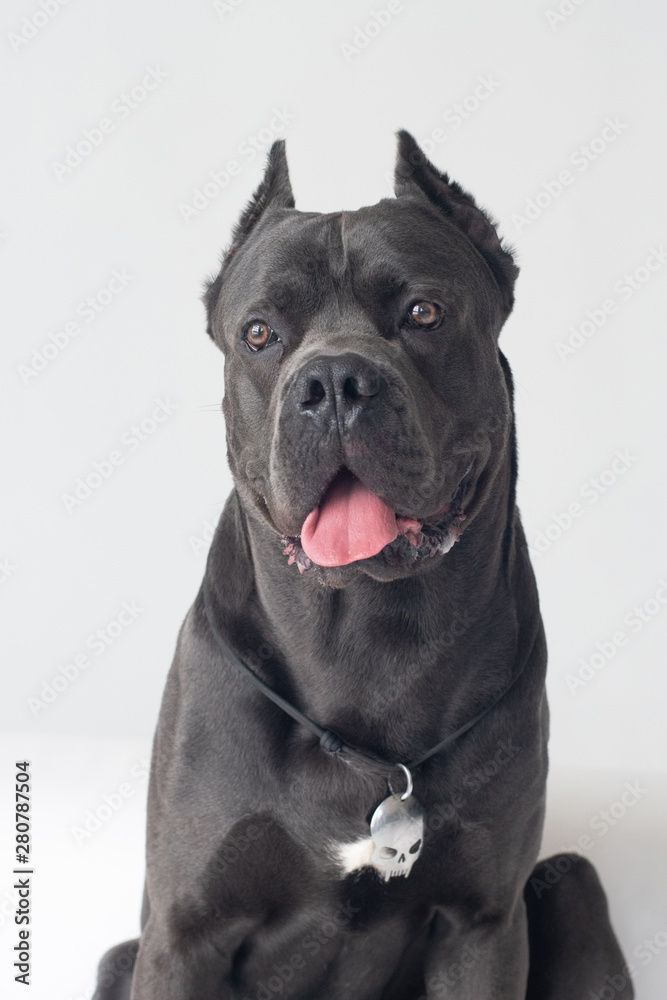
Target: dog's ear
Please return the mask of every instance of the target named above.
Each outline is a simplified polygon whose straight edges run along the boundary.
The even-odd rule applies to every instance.
[[[273,143],[270,150],[264,175],[261,182],[243,212],[233,231],[231,245],[225,257],[228,257],[235,252],[248,236],[266,209],[270,206],[286,208],[295,208],[295,203],[289,176],[285,147],[285,140],[278,140]]]
[[[207,332],[212,337],[212,313],[219,294],[225,267],[246,240],[265,211],[270,207],[294,208],[295,203],[289,176],[284,140],[278,140],[273,143],[270,149],[263,178],[241,215],[233,231],[231,243],[223,256],[220,271],[216,278],[207,282],[202,299],[207,310]]]
[[[484,211],[478,207],[473,197],[430,162],[411,134],[402,129],[398,134],[398,148],[395,172],[395,193],[397,197],[413,195],[424,196],[441,210],[470,240],[487,262],[500,288],[507,316],[511,310],[514,302],[513,287],[519,271],[513,259],[511,248],[504,246],[497,232],[494,220]]]

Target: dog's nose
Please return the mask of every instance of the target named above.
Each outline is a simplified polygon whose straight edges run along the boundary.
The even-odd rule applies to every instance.
[[[370,361],[354,353],[328,357],[320,356],[309,362],[299,374],[295,387],[297,400],[302,411],[314,411],[321,417],[327,416],[348,419],[381,393],[385,381]]]

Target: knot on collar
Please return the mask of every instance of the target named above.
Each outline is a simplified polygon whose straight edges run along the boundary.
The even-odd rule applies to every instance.
[[[328,753],[335,753],[340,751],[343,746],[343,742],[339,736],[330,730],[324,730],[320,737],[320,747]]]

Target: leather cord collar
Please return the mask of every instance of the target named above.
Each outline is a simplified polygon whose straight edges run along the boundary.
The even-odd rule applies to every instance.
[[[322,749],[330,754],[337,754],[362,763],[371,770],[385,774],[399,766],[399,762],[390,762],[357,750],[344,742],[335,732],[320,725],[281,696],[256,674],[231,648],[216,625],[212,611],[211,600],[205,579],[202,588],[205,614],[210,629],[223,655],[241,672],[246,675],[253,685],[294,720],[317,736]],[[487,705],[464,724],[443,739],[421,756],[406,762],[400,762],[411,772],[432,757],[453,745],[459,738],[472,728],[494,708],[514,686],[523,672],[525,663],[509,685],[500,691]]]

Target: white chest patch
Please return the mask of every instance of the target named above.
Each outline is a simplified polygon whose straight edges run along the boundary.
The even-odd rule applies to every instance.
[[[409,781],[408,789],[403,795],[391,792],[376,808],[370,821],[370,835],[346,842],[330,842],[329,851],[345,875],[366,866],[371,866],[387,881],[394,877],[407,877],[421,853],[424,833],[424,812],[422,806],[412,795],[412,779],[406,768]]]
[[[355,841],[343,843],[337,842],[331,842],[329,848],[330,853],[341,868],[341,875],[345,876],[356,870],[369,865],[379,871],[381,870],[371,861],[375,845],[371,837],[365,837]]]

